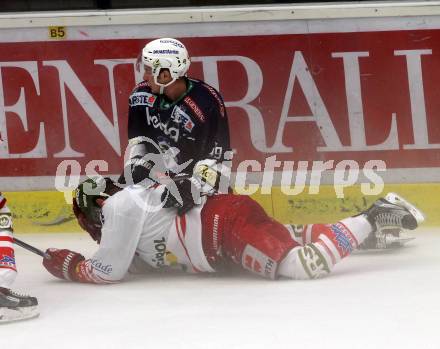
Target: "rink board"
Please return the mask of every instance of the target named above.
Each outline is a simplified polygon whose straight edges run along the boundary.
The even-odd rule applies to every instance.
[[[298,223],[319,222],[326,223],[336,221],[340,219],[360,212],[365,209],[379,196],[366,196],[362,194],[359,186],[353,186],[344,189],[344,198],[338,199],[335,194],[334,186],[325,185],[320,187],[319,194],[314,195],[308,194],[308,186],[300,195],[285,195],[279,187],[273,187],[270,194],[255,193],[251,196],[261,204],[269,215],[284,223]],[[44,232],[74,232],[81,231],[72,212],[71,205],[67,204],[63,193],[52,191],[39,191],[37,192],[13,192],[5,193],[10,207],[13,212],[15,230],[21,233]],[[392,191],[398,193],[419,207],[427,217],[426,226],[440,226],[440,204],[438,198],[440,194],[440,184],[425,183],[427,184],[386,184],[383,193]]]
[[[188,76],[202,79],[220,91],[228,111],[231,145],[235,152],[232,170],[238,173],[241,164],[251,161],[256,166],[249,175],[260,181],[269,159],[276,159],[278,173],[299,172],[299,164],[306,162],[308,173],[321,161],[331,165],[323,176],[319,195],[308,195],[308,187],[301,195],[287,196],[278,186],[282,181],[275,181],[269,194],[252,194],[270,215],[285,223],[330,222],[361,211],[375,200],[374,196],[364,197],[357,186],[346,189],[344,199],[337,199],[331,183],[336,182],[335,171],[346,168],[347,160],[355,164],[349,170],[361,169],[356,183],[363,183],[364,170],[370,161],[382,161],[388,170],[380,175],[387,184],[383,192],[396,191],[421,207],[427,213],[429,226],[439,224],[437,199],[440,188],[440,178],[440,105],[437,93],[440,74],[440,5],[432,3],[387,4],[290,6],[213,9],[102,12],[93,13],[0,15],[0,189],[6,193],[14,213],[16,231],[24,232],[72,232],[80,230],[63,195],[53,190],[66,182],[74,189],[80,176],[94,175],[96,171],[104,176],[121,174],[127,142],[127,100],[133,87],[142,75],[136,68],[136,58],[147,41],[159,37],[176,37],[186,45],[193,59]],[[63,35],[52,35],[54,29]]]
[[[64,22],[66,18],[46,18],[45,26],[28,29],[21,21],[16,28],[3,27],[0,15],[0,134],[0,188],[5,191],[51,190],[53,185],[42,188],[38,178],[51,178],[55,176],[88,175],[99,165],[98,172],[104,175],[120,174],[127,143],[128,98],[133,87],[143,74],[136,69],[136,58],[147,41],[159,37],[177,37],[186,45],[192,57],[188,75],[205,81],[222,94],[228,113],[231,142],[234,151],[233,172],[245,161],[253,161],[257,168],[254,172],[262,172],[268,158],[275,156],[282,170],[295,162],[294,171],[302,160],[308,163],[308,170],[318,161],[333,162],[332,169],[343,167],[344,161],[351,160],[363,169],[370,160],[382,160],[389,170],[404,169],[399,179],[409,183],[433,182],[435,175],[425,179],[406,179],[406,170],[424,174],[426,169],[435,172],[440,166],[440,118],[440,105],[437,93],[440,74],[440,16],[364,18],[330,18],[317,11],[325,19],[290,18],[297,10],[285,8],[283,21],[275,17],[252,21],[243,14],[269,14],[273,12],[249,9],[231,17],[243,20],[231,22],[206,13],[213,23],[132,24],[113,23],[115,18],[107,17],[106,23],[66,25],[66,37],[49,37],[48,25]],[[99,19],[100,15],[84,16],[83,20]],[[381,9],[373,8],[371,13],[381,13]],[[387,183],[401,183],[394,180]]]
[[[3,193],[7,199],[7,204],[13,213],[14,225],[14,230],[19,233],[26,232],[75,232],[80,230],[72,211],[72,206],[68,205],[64,197],[63,193],[56,191],[37,191],[33,192],[9,192]]]

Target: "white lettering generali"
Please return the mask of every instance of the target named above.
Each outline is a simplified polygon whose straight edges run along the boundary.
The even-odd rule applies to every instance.
[[[136,59],[98,59],[93,62],[98,69],[106,68],[109,88],[108,98],[111,103],[111,116],[105,113],[67,60],[19,61],[0,62],[0,133],[3,140],[0,144],[0,159],[25,159],[53,157],[58,158],[79,158],[87,156],[72,145],[69,123],[69,106],[66,96],[66,91],[72,94],[107,142],[118,156],[122,155],[118,110],[126,106],[118,106],[117,92],[114,72],[116,67],[123,65],[132,65],[136,81],[140,77],[135,68]],[[259,98],[265,85],[262,68],[255,60],[244,56],[210,56],[194,57],[192,61],[201,63],[205,81],[218,89],[220,89],[218,63],[231,61],[241,65],[246,73],[247,81],[247,92],[241,99],[233,101],[225,100],[227,107],[242,108],[250,122],[245,126],[250,128],[250,141],[256,150],[263,153],[288,153],[296,151],[283,137],[287,123],[315,123],[325,145],[316,148],[317,152],[381,151],[399,149],[400,145],[398,137],[398,119],[395,113],[381,116],[392,121],[387,136],[379,144],[368,144],[365,127],[365,118],[369,116],[364,114],[360,63],[370,58],[369,51],[351,52],[334,52],[330,54],[335,64],[342,64],[344,73],[346,105],[348,113],[348,126],[350,145],[343,145],[334,124],[335,116],[329,114],[320,92],[320,86],[316,83],[302,51],[292,51],[292,60],[286,88],[284,92],[284,99],[277,125],[275,140],[269,144],[264,115],[252,102]],[[50,155],[47,146],[50,126],[40,121],[38,125],[39,131],[31,149],[23,153],[11,152],[8,140],[12,135],[8,133],[8,122],[7,113],[13,113],[18,117],[25,132],[29,130],[28,110],[39,107],[27,104],[25,87],[15,92],[18,96],[14,103],[5,104],[5,93],[7,89],[3,76],[8,69],[19,69],[29,76],[36,94],[40,94],[40,83],[39,70],[44,69],[53,69],[57,71],[62,110],[59,116],[62,121],[64,133],[64,148]],[[423,58],[432,54],[432,49],[418,49],[416,50],[393,50],[395,64],[401,66],[402,73],[406,80],[411,114],[413,143],[402,145],[404,149],[440,149],[440,145],[430,141],[423,77]],[[292,94],[295,83],[299,86],[311,110],[312,115],[288,115],[292,102]]]

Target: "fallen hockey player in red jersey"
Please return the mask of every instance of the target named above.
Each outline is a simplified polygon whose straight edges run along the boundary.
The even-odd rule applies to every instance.
[[[15,293],[10,288],[16,277],[17,273],[14,252],[12,222],[12,216],[10,211],[6,204],[6,199],[0,194],[0,324],[2,323],[23,320],[35,317],[39,315],[37,307],[38,303],[36,298]]]
[[[162,205],[168,189],[164,184],[147,188],[137,185],[129,186],[120,191],[107,179],[96,180],[90,179],[81,184],[76,191],[74,207],[79,223],[100,245],[92,258],[86,259],[80,254],[66,249],[49,249],[45,252],[51,257],[43,259],[43,266],[56,277],[78,282],[99,283],[112,283],[122,280],[131,267],[141,261],[152,268],[164,268],[178,265],[191,273],[214,272],[231,266],[244,269],[267,278],[315,279],[329,274],[336,263],[349,255],[371,234],[384,228],[414,229],[425,219],[419,210],[396,194],[390,193],[385,198],[377,200],[370,208],[358,215],[344,219],[334,224],[309,224],[299,230],[282,224],[269,217],[260,205],[248,196],[229,194],[218,194],[203,198],[199,203],[186,213],[177,214],[176,209]]]

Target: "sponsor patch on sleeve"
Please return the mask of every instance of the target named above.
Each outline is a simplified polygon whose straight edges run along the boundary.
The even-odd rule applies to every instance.
[[[145,105],[151,107],[153,106],[157,98],[157,96],[147,92],[134,92],[129,98],[129,106],[134,106]]]

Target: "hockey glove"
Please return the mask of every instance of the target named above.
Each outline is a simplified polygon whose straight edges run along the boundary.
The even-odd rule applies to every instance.
[[[201,204],[201,187],[200,182],[196,179],[185,174],[182,173],[177,175],[173,178],[173,182],[167,185],[165,190],[162,195],[162,202],[165,202],[163,207],[168,208],[173,207],[177,208],[177,212],[179,216],[183,215],[195,206]]]
[[[46,254],[50,257],[43,259],[43,266],[53,275],[58,278],[67,280],[72,281],[77,281],[77,278],[75,276],[76,272],[76,268],[79,263],[85,259],[81,254],[65,249],[59,249],[51,248],[46,250]]]
[[[213,195],[216,193],[228,193],[229,191],[230,178],[231,172],[230,168],[220,163],[213,159],[207,159],[199,161],[195,164],[193,176],[200,182],[202,195]]]

